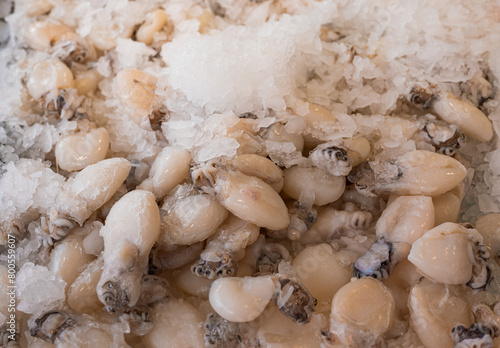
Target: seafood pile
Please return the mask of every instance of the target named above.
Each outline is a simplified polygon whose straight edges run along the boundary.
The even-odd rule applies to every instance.
[[[0,347],[492,347],[500,346],[500,150],[497,145],[500,122],[500,7],[495,1],[416,1],[412,2],[353,0],[20,0],[0,2],[0,312]]]

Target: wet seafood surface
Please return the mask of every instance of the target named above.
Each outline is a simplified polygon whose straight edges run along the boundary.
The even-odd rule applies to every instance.
[[[364,347],[500,347],[500,153],[498,147],[500,120],[500,6],[494,1],[419,1],[409,2],[354,0],[3,0],[0,9],[0,347],[149,347],[305,347],[309,348]]]

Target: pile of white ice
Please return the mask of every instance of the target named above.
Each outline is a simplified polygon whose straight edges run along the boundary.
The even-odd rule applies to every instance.
[[[307,60],[309,55],[318,55],[321,51],[321,43],[319,39],[320,23],[305,15],[292,17],[285,14],[279,21],[265,23],[257,27],[231,26],[222,31],[206,36],[182,36],[163,46],[162,51],[163,59],[167,65],[166,71],[168,84],[171,88],[184,94],[189,102],[202,109],[208,114],[230,110],[237,114],[270,108],[277,111],[286,110],[285,96],[295,95],[295,89],[307,80]]]

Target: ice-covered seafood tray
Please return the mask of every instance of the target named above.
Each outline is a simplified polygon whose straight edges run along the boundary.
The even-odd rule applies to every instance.
[[[282,348],[385,347],[500,347],[500,148],[500,5],[499,1],[279,0],[0,0],[0,347],[149,347],[278,347]]]

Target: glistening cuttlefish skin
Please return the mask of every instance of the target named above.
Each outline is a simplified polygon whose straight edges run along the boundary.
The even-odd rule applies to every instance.
[[[220,316],[229,321],[236,322],[246,322],[254,320],[262,313],[269,302],[273,297],[276,286],[271,277],[267,276],[265,277],[250,277],[238,278],[232,277],[220,278],[215,281],[210,288],[209,299],[211,306]]]
[[[183,148],[178,146],[167,146],[158,154],[151,167],[148,178],[141,183],[137,188],[150,191],[154,194],[157,200],[160,201],[177,185],[181,183],[189,173],[189,165],[191,160],[191,156],[189,152]]]
[[[452,329],[451,334],[453,340],[455,344],[454,348],[493,348],[494,344],[492,336],[494,337],[494,334],[491,328],[484,326],[481,324],[472,323],[468,328],[461,325],[457,325]]]
[[[117,330],[110,325],[93,320],[88,316],[82,316],[61,310],[54,310],[43,313],[30,324],[30,332],[31,336],[40,338],[52,344],[56,347],[68,347],[73,346],[84,347],[126,347],[127,345],[124,340],[123,333]]]
[[[198,258],[205,245],[204,241],[188,245],[169,245],[165,243],[156,243],[151,252],[150,259],[149,270],[150,274],[154,274],[157,270],[173,269],[177,269],[194,261]]]
[[[371,278],[363,278],[354,280],[340,288],[333,298],[330,317],[330,332],[329,339],[341,342],[343,346],[356,347],[372,347],[376,342],[391,326],[394,320],[395,314],[395,301],[390,289],[378,280]]]
[[[77,94],[80,92],[75,88],[66,88],[64,89],[59,89],[57,96],[53,97],[50,93],[42,97],[45,111],[48,116],[58,117],[63,120],[79,121],[89,119],[87,112],[87,108],[91,105],[91,99],[89,99],[84,96]]]
[[[195,264],[191,266],[191,272],[195,275],[199,277],[204,277],[208,279],[213,279],[217,277],[224,277],[233,276],[237,274],[238,270],[238,265],[237,261],[231,253],[225,253],[220,256],[218,261],[209,261],[201,257],[197,260]]]
[[[111,158],[86,167],[74,177],[69,179],[65,185],[63,191],[60,195],[58,201],[59,210],[70,216],[81,225],[95,211],[99,208],[111,198],[125,180],[130,170],[130,162],[122,158]]]
[[[281,313],[285,314],[285,315],[299,325],[310,323],[317,301],[302,284],[294,280],[286,278],[281,278],[279,281],[279,289],[275,292],[274,301]]]
[[[157,78],[150,74],[134,69],[125,69],[118,72],[113,82],[113,94],[121,102],[131,119],[139,126],[147,130],[151,129],[155,130],[159,128],[159,125],[165,113],[161,109],[160,97],[154,93],[157,86]]]
[[[379,239],[371,246],[369,251],[356,260],[354,264],[353,277],[360,278],[367,276],[377,279],[384,279],[388,277],[390,272],[394,266],[394,262],[392,260],[393,246],[390,242],[386,242],[385,239]]]
[[[471,307],[475,318],[475,322],[471,324],[468,328],[463,325],[456,325],[451,331],[451,336],[455,344],[455,348],[494,348],[494,339],[498,337],[500,333],[500,316],[496,313],[498,309],[496,304],[494,312],[489,306],[483,304],[476,304]]]
[[[231,214],[222,225],[218,228],[216,233],[207,239],[207,244],[197,261],[190,269],[197,276],[212,279],[216,277],[224,277],[237,275],[238,267],[238,263],[235,257],[235,253],[254,243],[258,239],[260,228],[256,225],[243,220]]]
[[[267,230],[267,235],[273,238],[280,239],[288,237],[291,240],[299,240],[303,234],[307,232],[317,220],[318,216],[317,210],[310,204],[302,204],[298,201],[291,201],[287,203],[290,221],[288,228],[282,230],[276,231]]]
[[[83,169],[89,165],[97,163],[105,158],[110,144],[109,135],[106,129],[102,127],[96,129],[92,129],[87,133],[79,133],[67,136],[59,140],[55,148],[55,155],[58,166],[64,170],[69,171],[75,171]]]
[[[235,347],[254,347],[258,346],[254,332],[252,332],[250,325],[245,323],[237,323],[226,320],[216,313],[214,312],[207,315],[204,327],[205,331],[204,335],[204,339],[206,347],[211,348],[226,347],[230,348]]]
[[[107,311],[113,313],[135,305],[141,292],[141,281],[142,275],[148,263],[148,258],[151,248],[158,238],[160,231],[160,221],[159,210],[153,194],[147,191],[135,190],[124,195],[111,209],[108,215],[104,226],[100,232],[104,239],[104,250],[103,255],[104,263],[103,272],[97,287],[97,291],[100,301],[104,304]]]
[[[258,226],[276,230],[283,229],[287,227],[290,221],[288,214],[288,209],[280,196],[271,186],[259,178],[243,174],[237,171],[223,169],[212,161],[193,168],[191,174],[194,186],[201,191],[215,196],[220,203],[228,210],[235,215],[243,220],[250,222]]]
[[[476,222],[476,228],[480,234],[484,237],[484,245],[488,247],[491,251],[493,255],[497,261],[500,256],[500,214],[490,214],[480,217]]]
[[[168,18],[166,12],[159,9],[154,11],[147,14],[145,22],[138,28],[135,34],[137,41],[145,43],[147,45],[151,45],[154,39],[154,35],[163,29],[168,23]]]
[[[413,137],[417,141],[422,139],[433,146],[437,153],[443,154],[449,156],[453,156],[462,146],[465,140],[465,136],[463,132],[457,128],[457,126],[453,124],[448,124],[442,121],[429,119],[418,133]]]
[[[165,279],[152,275],[146,275],[142,277],[141,288],[141,294],[135,306],[127,308],[120,314],[119,319],[122,322],[127,322],[131,328],[131,333],[138,336],[142,336],[150,332],[154,325],[151,316],[151,306],[163,300],[169,296],[169,285]]]
[[[270,275],[278,273],[279,265],[282,261],[291,262],[292,258],[289,253],[287,249],[282,245],[277,243],[260,243],[264,241],[263,239],[259,241],[259,246],[253,250],[255,257],[256,262],[255,265],[255,275]]]
[[[60,59],[69,65],[73,62],[79,63],[83,63],[87,60],[95,58],[95,49],[67,26],[53,19],[44,19],[30,24],[24,31],[24,38],[27,44],[32,48],[39,51],[49,51],[51,55]]]
[[[285,247],[284,245],[266,240],[265,235],[260,235],[257,240],[257,241],[245,249],[245,254],[241,260],[242,269],[242,273],[246,275],[261,276],[276,275],[279,271],[279,267],[282,262],[283,261],[289,264],[292,260],[290,253]]]
[[[74,88],[74,78],[72,72],[64,63],[57,59],[48,59],[39,62],[33,66],[27,84],[29,94],[36,100],[45,99],[45,101],[56,100],[61,90]]]
[[[467,135],[478,141],[487,142],[491,140],[493,136],[493,128],[491,123],[484,113],[475,106],[469,102],[461,100],[451,93],[438,92],[421,88],[413,88],[408,98],[408,100],[418,107],[425,109],[429,109],[440,118],[448,123],[457,125],[459,129]]]
[[[309,206],[322,206],[336,201],[341,197],[345,189],[346,181],[344,176],[334,176],[320,168],[314,167],[305,167],[293,166],[284,170],[284,179],[283,192],[291,198],[299,201],[302,205]]]
[[[482,236],[474,229],[456,223],[446,222],[428,231],[420,238],[413,243],[408,259],[411,262],[416,266],[421,274],[435,282],[447,284],[466,284],[474,290],[486,290],[491,280],[491,270],[489,264],[489,255],[486,249],[482,244],[483,240]]]
[[[434,282],[426,278],[422,278],[411,288],[407,303],[410,314],[411,324],[423,345],[427,348],[442,347],[453,347],[453,342],[451,336],[451,332],[452,328],[459,324],[469,326],[472,322],[472,315],[469,304],[466,300],[466,290],[463,286],[442,284]]]
[[[42,240],[45,245],[53,245],[53,243],[68,234],[71,229],[75,227],[75,222],[82,225],[90,216],[94,212],[107,202],[116,192],[120,186],[125,180],[130,170],[130,162],[122,158],[112,158],[88,166],[65,183],[63,190],[59,195],[57,201],[57,205],[48,217],[42,216],[40,220],[40,225],[34,229],[38,239]]]
[[[263,139],[277,142],[286,143],[292,143],[297,151],[302,152],[304,145],[304,140],[303,136],[299,134],[295,134],[287,132],[285,125],[281,122],[277,122],[270,126],[261,130],[259,134]]]
[[[304,206],[297,201],[293,205],[289,210],[290,218],[290,225],[288,226],[287,235],[289,239],[294,240],[300,239],[301,236],[308,231],[317,220],[318,216],[317,210],[312,207]]]
[[[321,301],[325,300],[330,301],[339,289],[350,281],[352,277],[352,271],[350,267],[351,260],[347,260],[346,256],[347,252],[344,250],[335,250],[331,244],[327,243],[323,243],[317,245],[305,247],[293,260],[292,265],[298,280],[305,286],[312,296]]]
[[[272,187],[275,191],[279,193],[283,186],[283,173],[279,167],[267,158],[256,154],[244,154],[236,157],[228,163],[232,168],[246,175],[253,176],[261,179]]]
[[[75,116],[84,113],[80,108],[85,101],[85,97],[78,95],[78,91],[75,88],[75,81],[71,70],[62,62],[57,59],[48,59],[39,62],[33,66],[27,84],[28,91],[31,96],[42,104],[42,107],[48,116],[53,116],[68,120]]]
[[[254,276],[260,277],[265,276],[272,276],[276,287],[273,300],[280,312],[299,325],[304,325],[311,321],[315,306],[317,305],[317,301],[303,284],[297,280],[296,274],[291,262],[292,258],[289,252],[283,245],[276,243],[265,243],[265,239],[262,236],[251,248],[250,254],[252,252],[255,262],[255,271]]]
[[[376,229],[377,241],[371,246],[370,250],[356,261],[354,265],[354,276],[358,278],[366,276],[380,279],[387,278],[394,267],[408,256],[412,244],[434,226],[435,216],[435,212],[432,198],[423,196],[400,196],[391,201],[383,212],[376,225]]]
[[[271,299],[273,299],[279,310],[288,317],[300,325],[310,322],[316,302],[304,286],[298,282],[280,275],[272,276],[245,277],[241,278],[231,277],[217,279],[211,286],[209,296],[209,300],[212,307],[221,317],[229,321],[241,323],[251,321],[257,318],[264,310]]]
[[[365,234],[372,221],[372,216],[371,212],[359,210],[355,203],[347,202],[342,206],[340,210],[332,206],[326,206],[318,208],[317,219],[307,231],[300,236],[298,242],[304,245],[309,244],[316,244],[331,240],[340,236],[353,236],[357,234]]]
[[[360,138],[338,140],[322,144],[316,147],[309,155],[309,159],[318,167],[335,176],[347,176],[353,168],[368,158],[371,148],[369,141],[363,137],[358,137]]]
[[[465,195],[465,189],[466,185],[465,181],[453,189],[441,195],[432,198],[435,210],[435,226],[439,225],[445,222],[453,222],[457,221],[460,214],[462,201]]]
[[[348,180],[356,184],[356,189],[361,193],[367,196],[371,196],[384,193],[388,194],[405,195],[415,195],[436,196],[444,193],[450,190],[463,181],[466,176],[467,172],[466,168],[458,161],[448,156],[424,150],[415,150],[388,161],[377,161],[363,162],[352,170],[348,177]]]
[[[159,244],[175,245],[191,245],[198,242],[202,242],[216,232],[218,227],[222,224],[228,215],[228,211],[212,196],[198,192],[192,185],[186,184],[178,185],[168,194],[160,208],[161,228],[161,234],[158,240]]]
[[[478,73],[468,80],[468,81],[460,83],[460,90],[463,94],[461,95],[473,104],[477,106],[481,105],[488,99],[493,97],[494,90],[492,84],[485,78],[486,74],[482,72],[478,72]]]

